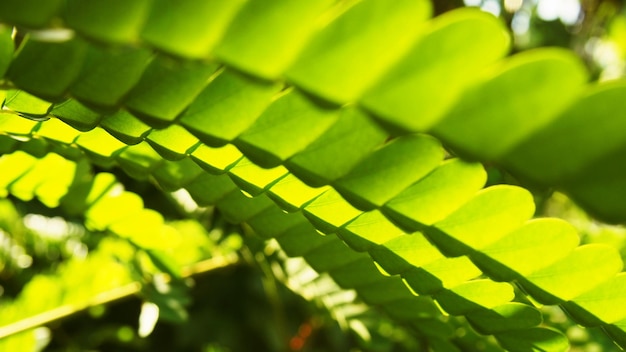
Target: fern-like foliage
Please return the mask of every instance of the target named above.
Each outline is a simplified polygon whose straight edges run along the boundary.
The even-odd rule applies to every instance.
[[[289,256],[302,256],[318,273],[326,273],[340,286],[355,290],[361,298],[398,321],[407,322],[440,349],[452,348],[439,311],[465,317],[478,332],[495,337],[504,349],[515,351],[564,351],[568,345],[564,336],[541,326],[541,315],[533,305],[514,302],[516,287],[540,304],[560,305],[581,325],[603,327],[620,346],[626,346],[626,284],[620,257],[614,247],[580,244],[574,227],[559,219],[531,219],[535,211],[531,193],[520,187],[502,185],[484,188],[487,173],[475,160],[493,162],[530,181],[562,189],[599,218],[618,222],[626,220],[622,187],[624,136],[620,108],[623,83],[588,86],[583,65],[567,50],[543,49],[506,57],[510,38],[497,19],[479,11],[458,10],[430,20],[430,2],[417,0],[187,1],[174,5],[168,1],[47,1],[45,6],[35,1],[14,0],[0,2],[0,71],[3,75],[0,147],[10,160],[28,155],[94,164],[103,167],[119,167],[135,178],[153,180],[168,192],[185,188],[199,205],[215,205],[232,223],[247,223],[261,238],[274,238]],[[0,186],[21,199],[36,196],[52,208],[62,203],[85,216],[88,227],[151,242],[153,230],[144,223],[163,225],[158,213],[144,209],[136,195],[122,192],[94,203],[88,194],[73,198],[71,188],[50,184],[43,171],[49,168],[43,158],[35,167],[29,160],[10,164],[0,178]],[[450,158],[442,144],[462,158]],[[57,166],[59,172],[73,172],[71,167]]]
[[[1,167],[6,170],[2,190],[3,196],[11,195],[23,201],[29,201],[35,198],[50,208],[61,208],[66,213],[80,215],[87,230],[105,235],[97,248],[84,257],[72,258],[54,270],[54,275],[39,274],[31,279],[13,302],[5,302],[0,308],[0,348],[8,350],[33,350],[36,343],[35,335],[26,331],[51,320],[95,305],[132,294],[140,294],[147,301],[156,303],[167,320],[180,320],[187,314],[174,297],[184,302],[184,290],[179,279],[195,270],[193,265],[219,267],[233,263],[236,256],[228,246],[215,246],[199,225],[166,223],[158,212],[145,208],[142,200],[138,195],[124,190],[113,174],[99,173],[94,177],[85,159],[74,162],[51,152],[39,157],[20,151],[0,156]],[[2,230],[13,234],[16,229],[5,224],[13,224],[5,209],[2,218]],[[164,272],[169,275],[170,283],[162,282]],[[48,170],[59,170],[53,174]]]

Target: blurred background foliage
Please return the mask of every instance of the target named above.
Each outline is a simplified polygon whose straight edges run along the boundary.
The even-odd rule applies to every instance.
[[[409,327],[393,323],[375,309],[360,303],[353,292],[340,289],[330,280],[314,272],[303,260],[287,258],[273,242],[263,242],[246,227],[226,224],[214,209],[197,207],[185,192],[167,193],[146,182],[134,180],[118,170],[106,170],[113,173],[127,190],[140,196],[147,207],[164,215],[166,226],[182,236],[165,255],[146,250],[131,241],[88,230],[83,219],[47,207],[36,200],[26,202],[10,196],[0,200],[0,305],[18,310],[53,296],[53,285],[70,288],[104,266],[115,287],[98,301],[81,306],[71,306],[50,319],[50,323],[35,329],[35,339],[0,345],[0,350],[91,351],[407,351],[429,350],[427,346]],[[437,15],[461,6],[474,6],[498,16],[509,25],[514,39],[513,51],[522,51],[545,46],[559,46],[574,49],[586,63],[594,80],[608,80],[624,77],[626,68],[626,11],[621,0],[438,0],[434,2]],[[563,217],[579,229],[583,243],[602,242],[621,248],[622,257],[626,261],[626,229],[597,222],[578,208],[564,195],[541,189],[535,192],[539,216]],[[551,307],[544,310],[546,323],[566,333],[574,344],[572,351],[582,352],[611,351],[617,349],[602,332],[578,327],[558,308]],[[455,343],[465,351],[499,351],[496,343],[477,336],[461,318],[445,318],[455,329]],[[519,183],[506,174],[491,168],[489,183]],[[5,309],[0,320],[11,321],[10,311]]]

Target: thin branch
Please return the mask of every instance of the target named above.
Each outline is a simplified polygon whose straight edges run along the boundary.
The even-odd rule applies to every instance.
[[[140,291],[141,286],[137,281],[123,286],[114,288],[114,289],[101,293],[93,297],[89,301],[78,304],[67,304],[18,321],[4,326],[0,327],[0,339],[31,329],[74,314],[94,306],[111,302],[136,294]]]
[[[133,282],[126,285],[114,288],[108,291],[102,292],[92,297],[89,301],[72,304],[67,304],[45,312],[25,318],[13,323],[0,327],[0,339],[32,329],[83,311],[91,307],[109,303],[138,294],[143,286],[138,282]],[[205,273],[232,265],[238,262],[237,256],[225,255],[227,256],[213,258],[198,262],[183,269],[183,277],[191,277],[191,276]]]

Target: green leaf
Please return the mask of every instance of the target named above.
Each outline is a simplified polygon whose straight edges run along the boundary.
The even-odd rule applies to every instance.
[[[254,228],[257,234],[264,238],[276,238],[280,241],[285,232],[294,227],[306,224],[310,225],[303,216],[302,213],[284,213],[280,208],[273,206],[266,209],[248,220],[248,224]]]
[[[63,197],[61,204],[64,210],[73,215],[76,214],[83,214],[91,205],[114,189],[119,186],[114,176],[108,173],[99,173],[91,179],[84,179],[84,175],[88,173],[82,173],[83,178],[74,183],[71,188],[71,192]],[[84,172],[89,170],[82,167],[79,170]]]
[[[438,259],[430,260],[421,267],[417,267],[411,268],[403,272],[402,276],[406,283],[413,291],[423,294],[433,294],[442,290],[455,287],[480,276],[480,271],[467,257],[447,258],[443,257]]]
[[[187,0],[174,3],[166,0],[157,0],[152,2],[149,16],[141,34],[142,39],[164,51],[192,58],[203,58],[208,56],[211,50],[221,38],[230,22],[247,0],[232,0],[228,1],[210,0]]]
[[[43,139],[30,139],[23,144],[21,150],[36,157],[36,158],[40,158],[44,157],[47,153],[51,151],[51,145]],[[38,123],[35,128],[41,124],[42,123]]]
[[[487,273],[492,277],[507,281],[512,280],[519,275],[526,276],[547,267],[569,255],[579,245],[579,238],[575,229],[564,221],[556,219],[538,219],[530,221],[500,240],[480,250],[486,257],[479,255],[473,256],[474,261]]]
[[[23,349],[32,350],[36,350],[37,346],[37,340],[34,328],[20,333],[14,334],[1,340],[0,341],[0,348],[7,350],[16,350]],[[12,315],[5,310],[5,314],[10,317]]]
[[[393,278],[364,287],[360,290],[359,295],[365,302],[371,305],[382,305],[384,306],[393,302],[401,301],[407,303],[407,309],[410,304],[406,301],[414,300],[416,297],[411,294],[406,288],[402,281],[397,278]]]
[[[445,218],[468,201],[476,192],[482,188],[486,181],[486,173],[480,164],[472,163],[467,163],[459,159],[451,159],[444,162],[429,174],[403,191],[384,205],[381,210],[384,214],[401,226],[412,231],[419,230],[425,225],[430,225]]]
[[[626,320],[623,320],[618,323],[613,325],[609,325],[604,327],[604,331],[614,340],[615,344],[619,346],[623,349],[626,345]]]
[[[366,254],[350,251],[344,243],[335,237],[334,239],[319,247],[318,247],[304,255],[304,259],[319,272],[324,272],[344,266],[347,264],[367,256]],[[402,290],[406,291],[404,285]]]
[[[472,312],[467,315],[467,319],[472,325],[476,329],[483,334],[495,334],[510,331],[526,329],[532,328],[538,325],[542,322],[541,312],[534,307],[519,303],[513,302],[494,307],[490,310],[479,310]]]
[[[53,109],[49,113],[58,118],[75,129],[81,131],[88,131],[98,126],[101,118],[101,114],[86,107],[75,100],[70,99],[62,103],[54,105]]]
[[[63,4],[63,0],[53,0],[42,2],[38,0],[8,0],[0,2],[0,19],[5,22],[23,25],[29,27],[41,27],[47,25],[55,15],[57,11]]]
[[[447,328],[448,326],[435,319],[430,320],[429,318],[438,317],[440,314],[438,309],[430,297],[415,297],[409,300],[400,300],[384,306],[386,311],[400,321],[412,321],[417,320],[420,325],[425,325],[425,328],[433,330],[428,331],[429,335],[445,336],[446,339],[450,336],[450,332]]]
[[[313,187],[328,184],[346,174],[375,148],[383,143],[386,136],[371,120],[367,115],[355,108],[343,108],[338,120],[317,139],[301,151],[286,161],[285,166],[297,177]]]
[[[533,200],[529,192],[523,189],[506,185],[500,185],[484,189],[468,202],[443,220],[432,226],[440,231],[428,230],[425,234],[447,255],[460,255],[466,253],[468,247],[479,250],[500,239],[519,227],[532,216],[535,210]]]
[[[400,236],[405,237],[406,234],[400,229],[385,219],[383,215],[375,209],[374,211],[363,213],[345,225],[338,229],[337,234],[353,249],[359,251],[365,251],[377,245],[383,244]]]
[[[212,146],[220,146],[233,140],[253,123],[271,102],[272,97],[280,90],[281,85],[259,81],[231,70],[223,70],[214,78],[189,107],[180,119],[180,123],[204,142]],[[243,100],[246,104],[240,104]]]
[[[245,195],[239,190],[235,189],[220,199],[217,205],[221,212],[227,220],[234,223],[238,223],[246,221],[273,205],[270,199],[263,195],[252,198],[250,198]]]
[[[463,93],[465,88],[476,80],[482,71],[490,64],[505,55],[509,47],[509,36],[498,19],[486,13],[473,10],[460,10],[450,12],[436,18],[430,22],[421,36],[394,66],[382,76],[375,85],[365,93],[361,101],[365,107],[376,113],[375,117],[384,124],[412,131],[424,131],[436,123]]]
[[[305,218],[298,222],[298,223],[282,233],[278,239],[282,249],[284,250],[286,254],[292,257],[297,257],[305,255],[316,248],[334,240],[332,236],[324,236],[319,234]]]
[[[626,174],[626,166],[621,161],[621,155],[623,155],[626,146],[622,145],[617,148],[596,159],[577,172],[569,179],[564,181],[561,186],[575,202],[586,210],[589,214],[605,221],[616,223],[620,223],[624,222],[623,215],[626,209],[622,200],[625,195],[622,183]]]
[[[19,151],[14,153],[0,157],[0,167],[5,171],[0,174],[0,191],[5,198],[8,193],[7,189],[11,184],[11,183],[25,174],[36,164],[36,158],[26,153]],[[9,165],[12,167],[2,167],[4,165]]]
[[[151,127],[146,124],[131,114],[123,110],[119,110],[117,113],[103,117],[100,126],[113,136],[125,144],[132,145],[142,142],[151,130]]]
[[[316,34],[286,73],[288,78],[304,89],[331,101],[342,103],[356,100],[364,90],[375,82],[393,62],[397,60],[406,52],[417,36],[422,22],[430,16],[430,4],[426,1],[400,0],[393,1],[379,0],[369,0],[357,2]]]
[[[189,158],[185,158],[177,161],[171,161],[165,160],[157,165],[152,174],[164,191],[175,191],[182,188],[203,173],[203,170]]]
[[[397,236],[384,243],[379,247],[372,248],[371,252],[372,256],[381,266],[385,271],[391,274],[403,274],[408,270],[415,268],[421,268],[434,262],[444,258],[444,257],[421,233],[413,233],[415,234]],[[423,293],[424,291],[418,290],[417,292]]]
[[[600,157],[623,145],[624,135],[624,120],[617,115],[624,111],[621,106],[625,104],[621,98],[626,91],[626,85],[620,82],[598,86],[588,90],[584,96],[555,118],[551,124],[533,134],[502,158],[506,165],[518,170],[524,175],[536,180],[548,183],[554,183],[574,175],[595,159]],[[596,116],[592,121],[589,116]]]
[[[568,51],[552,49],[523,53],[511,58],[496,72],[464,93],[457,103],[433,129],[434,134],[464,153],[486,160],[496,160],[537,131],[549,124],[561,110],[572,102],[583,88],[586,80],[586,73],[579,59]]]
[[[457,315],[467,314],[482,307],[489,308],[503,304],[512,300],[514,297],[513,287],[507,283],[498,283],[488,280],[472,280],[457,286],[453,287],[448,290],[441,291],[433,295],[433,296],[444,310],[450,314]]]
[[[618,252],[614,247],[598,244],[590,244],[576,248],[571,254],[550,266],[529,275],[524,280],[523,287],[538,301],[545,304],[554,304],[573,299],[605,282],[622,270],[623,264]]]
[[[54,42],[47,42],[28,37],[22,43],[5,75],[18,87],[30,93],[49,99],[57,99],[63,96],[70,86],[78,76],[85,58],[87,44],[79,39],[72,39],[58,43]]]
[[[244,157],[237,148],[230,144],[217,148],[213,148],[209,147],[204,144],[200,144],[190,153],[190,157],[200,166],[208,172],[215,174],[220,174],[228,170]]]
[[[139,179],[147,179],[154,170],[162,161],[162,158],[146,141],[138,144],[126,147],[121,153],[116,156],[116,159],[120,167],[128,174],[132,177]]]
[[[237,189],[233,182],[228,176],[224,174],[217,176],[211,175],[206,173],[202,173],[196,178],[187,184],[185,188],[191,195],[195,202],[202,206],[213,205],[227,194]]]
[[[182,127],[178,125],[172,125],[162,129],[153,129],[146,137],[146,141],[164,158],[168,160],[179,160],[186,157],[188,153],[193,147],[199,143],[198,139],[195,137]]]
[[[433,351],[442,351],[457,352],[461,352],[461,350],[456,345],[449,341],[445,340],[436,339],[432,339],[429,343],[430,346]]]
[[[334,233],[337,228],[347,223],[357,217],[361,212],[343,199],[340,194],[333,189],[329,189],[309,203],[303,208],[303,212],[316,228],[320,229],[323,233]]]
[[[50,171],[51,170],[66,169],[74,164],[55,154],[48,154],[43,158],[38,160],[35,165],[8,186],[10,193],[24,201],[29,201],[33,199],[36,191],[45,181]],[[69,174],[70,178],[73,174],[71,171]]]
[[[43,120],[47,118],[46,116],[49,112],[53,105],[49,102],[36,97],[26,92],[18,90],[8,90],[3,103],[3,110],[11,110],[16,112],[20,115],[35,120]]]
[[[240,158],[236,163],[229,168],[229,175],[234,182],[244,191],[253,196],[256,196],[274,184],[280,179],[285,176],[288,172],[285,168],[281,166],[269,169],[262,168],[251,162],[245,158]]]
[[[623,303],[626,299],[626,273],[622,272],[607,281],[575,298],[572,302],[566,302],[565,307],[568,313],[572,315],[586,326],[591,326],[603,324],[603,323],[610,324],[626,319],[626,304]]]
[[[139,80],[152,58],[152,54],[150,50],[143,48],[123,47],[105,48],[91,45],[87,50],[84,64],[76,80],[69,89],[72,95],[81,100],[95,105],[112,106],[119,104],[123,98]]]
[[[14,44],[11,36],[12,32],[11,28],[7,26],[0,26],[0,77],[4,76],[11,62],[14,51]]]
[[[533,352],[537,351],[552,352],[566,352],[569,348],[569,344],[567,338],[559,332],[555,330],[544,328],[531,328],[533,329],[517,330],[495,335],[497,340],[503,347],[512,352]]]
[[[319,105],[307,98],[297,91],[292,90],[283,95],[272,103],[251,126],[246,129],[233,143],[251,160],[262,167],[273,167],[302,150],[318,138],[336,122],[339,117],[336,109]]]
[[[123,238],[127,238],[135,244],[142,248],[149,249],[167,249],[169,246],[169,241],[163,230],[164,220],[162,215],[158,212],[151,209],[143,209],[138,212],[130,212],[128,216],[115,221],[108,226],[110,231]]]
[[[229,25],[225,35],[215,50],[215,56],[235,67],[265,78],[276,78],[296,56],[318,24],[318,19],[322,14],[333,2],[332,0],[310,0],[305,2],[289,0],[275,0],[270,2],[263,0],[249,0]]]
[[[381,275],[380,272],[369,257],[364,257],[363,258],[352,262],[339,268],[329,271],[329,273],[339,285],[346,288],[349,287],[356,288],[373,285],[387,279],[387,278]]]
[[[136,0],[132,1],[118,0],[103,0],[86,2],[78,0],[68,0],[65,6],[63,15],[68,25],[80,32],[83,35],[99,40],[122,43],[137,42],[139,31],[145,20],[150,3],[148,0]]]
[[[312,188],[308,186],[292,174],[288,174],[277,182],[269,189],[268,196],[272,198],[278,205],[287,211],[297,211],[307,203],[319,196],[323,193],[330,189],[330,187],[326,187]]]
[[[113,161],[111,157],[121,152],[126,145],[116,139],[100,128],[95,128],[93,130],[80,134],[74,142],[93,158],[104,165],[111,164]]]
[[[26,118],[19,117],[14,114],[0,111],[0,128],[6,133],[13,135],[29,135],[39,126],[40,122],[36,121]]]
[[[15,149],[19,143],[19,142],[11,137],[6,135],[2,135],[1,137],[0,135],[0,153],[4,154],[8,154],[15,150]],[[3,114],[0,114],[0,125],[2,124],[2,120]],[[3,115],[6,117],[7,114]]]
[[[98,200],[85,212],[86,224],[90,229],[94,230],[103,231],[113,224],[126,218],[131,218],[143,211],[143,200],[136,194],[125,191],[119,194],[106,196]]]
[[[61,158],[55,168],[56,172],[52,175],[49,175],[35,190],[36,197],[46,206],[50,208],[55,208],[59,206],[64,196],[70,192],[70,188],[75,179],[76,174],[89,170],[89,165],[85,162],[76,164],[65,159]]]
[[[151,62],[139,81],[129,93],[125,100],[125,104],[131,112],[135,113],[147,123],[154,127],[161,128],[168,126],[196,97],[206,85],[217,68],[217,64],[207,64],[191,62],[182,63],[158,57]]]
[[[391,141],[372,153],[354,167],[348,174],[334,182],[333,186],[347,199],[355,206],[361,209],[368,210],[381,206],[412,184],[426,175],[441,163],[444,156],[443,151],[438,141],[430,137],[422,135],[400,137]]]

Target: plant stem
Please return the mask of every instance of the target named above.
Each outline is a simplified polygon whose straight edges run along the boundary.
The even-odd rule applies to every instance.
[[[83,311],[91,307],[109,303],[135,295],[141,291],[141,285],[139,282],[133,282],[123,286],[117,287],[108,291],[102,292],[94,296],[88,301],[72,304],[67,304],[15,322],[4,326],[0,326],[0,339],[32,329]],[[198,262],[183,269],[183,277],[190,277],[194,275],[201,274],[226,267],[238,263],[237,256],[228,256],[217,257]]]

